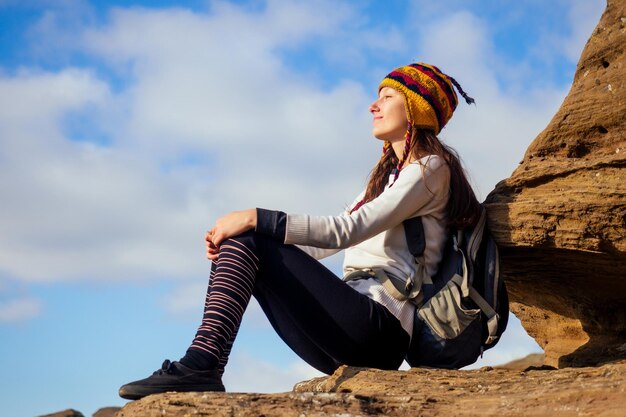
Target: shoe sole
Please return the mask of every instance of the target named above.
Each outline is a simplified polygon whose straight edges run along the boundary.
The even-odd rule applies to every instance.
[[[158,387],[124,386],[119,389],[119,394],[121,398],[132,400],[137,400],[149,395],[170,392],[224,392],[225,388],[223,385],[212,384],[208,385],[192,385],[183,387],[179,386]]]

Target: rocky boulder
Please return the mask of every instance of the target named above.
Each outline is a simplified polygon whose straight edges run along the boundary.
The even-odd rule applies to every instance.
[[[205,416],[220,417],[338,416],[432,417],[437,416],[477,417],[499,415],[513,417],[593,416],[622,417],[626,408],[626,362],[591,368],[570,368],[557,370],[537,369],[517,370],[486,368],[470,371],[430,369],[412,369],[408,371],[385,371],[361,368],[341,367],[330,377],[318,378],[298,384],[293,392],[276,394],[211,393],[169,393],[149,396],[126,405],[115,417]]]
[[[116,413],[122,408],[120,407],[103,407],[98,410],[94,413],[92,417],[115,417]]]
[[[490,225],[501,248],[501,266],[510,292],[511,308],[528,332],[545,351],[547,364],[560,367],[596,364],[626,357],[626,28],[626,1],[609,0],[605,12],[585,47],[578,64],[571,90],[547,128],[532,142],[519,166],[509,178],[499,183],[486,200]]]

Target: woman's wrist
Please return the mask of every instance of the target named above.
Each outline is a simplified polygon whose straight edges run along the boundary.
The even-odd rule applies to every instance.
[[[258,219],[257,214],[257,209],[249,209],[247,210],[248,218],[248,226],[249,224],[250,229],[256,229]]]

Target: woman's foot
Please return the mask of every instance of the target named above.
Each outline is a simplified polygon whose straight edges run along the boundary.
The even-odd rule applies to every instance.
[[[133,400],[139,399],[147,395],[172,391],[179,392],[210,391],[225,391],[219,371],[215,370],[200,371],[189,368],[183,365],[179,362],[172,362],[165,360],[162,365],[162,367],[147,378],[129,383],[122,386],[119,390],[119,395],[123,398]]]

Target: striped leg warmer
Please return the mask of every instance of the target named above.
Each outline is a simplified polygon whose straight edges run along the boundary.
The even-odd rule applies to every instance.
[[[186,354],[180,361],[185,365],[195,369],[218,369],[223,372],[244,312],[250,300],[258,269],[259,261],[256,255],[246,246],[237,240],[229,239],[220,246],[219,259],[213,263],[205,304],[203,319],[194,339]]]

